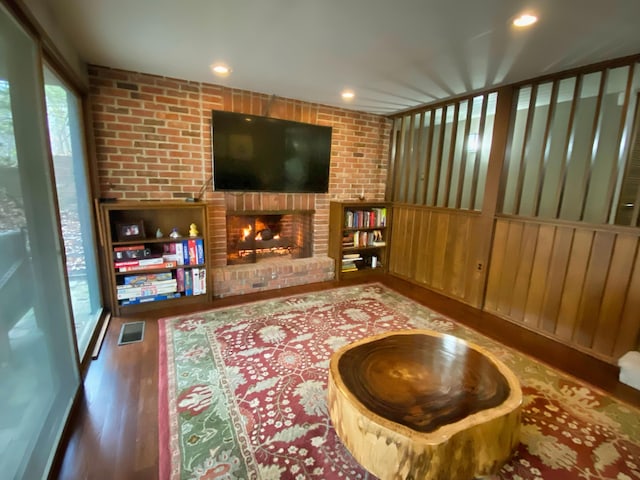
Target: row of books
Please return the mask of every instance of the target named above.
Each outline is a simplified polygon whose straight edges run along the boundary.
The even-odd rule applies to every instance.
[[[163,251],[165,256],[174,254],[179,265],[193,265],[204,264],[204,246],[203,239],[199,238],[190,238],[175,242],[163,244]]]
[[[383,238],[382,232],[378,230],[372,231],[363,231],[347,232],[343,235],[342,244],[343,247],[361,247],[384,246],[386,243]]]
[[[387,208],[374,208],[367,210],[345,210],[345,228],[363,228],[382,227],[386,226],[386,220]]]
[[[127,275],[122,278],[123,283],[116,286],[117,297],[121,305],[129,305],[173,298],[182,296],[201,295],[206,293],[206,268],[193,267],[193,268],[177,268],[174,277],[171,272],[165,272],[153,274],[135,275]]]
[[[114,248],[114,267],[120,272],[129,272],[138,270],[172,268],[182,265],[199,265],[204,264],[204,244],[201,238],[195,239],[185,239],[180,241],[163,244],[163,253],[150,256],[145,253],[149,250],[143,245],[136,245],[124,247],[118,247]],[[139,255],[135,252],[141,252]]]

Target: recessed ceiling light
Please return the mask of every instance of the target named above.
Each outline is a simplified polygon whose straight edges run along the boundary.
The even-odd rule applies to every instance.
[[[218,76],[224,77],[229,75],[231,73],[231,69],[226,65],[224,64],[219,63],[211,65],[211,69],[214,74]]]
[[[520,15],[513,20],[513,25],[517,27],[526,27],[531,25],[537,22],[538,17],[530,13],[525,13]]]
[[[341,95],[344,100],[351,100],[355,97],[355,93],[353,91],[349,90],[344,90]]]

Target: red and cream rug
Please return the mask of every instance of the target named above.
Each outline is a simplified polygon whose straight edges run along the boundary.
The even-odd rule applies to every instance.
[[[370,284],[299,295],[159,320],[159,375],[160,479],[373,479],[344,448],[328,417],[326,395],[329,356],[340,347],[361,338],[388,331],[412,328],[428,329],[451,334],[486,348],[508,365],[520,379],[523,392],[521,443],[510,462],[493,478],[500,479],[640,479],[640,411],[618,401],[577,380],[487,338],[380,285]]]

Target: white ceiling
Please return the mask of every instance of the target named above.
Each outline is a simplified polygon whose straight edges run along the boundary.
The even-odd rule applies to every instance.
[[[247,0],[48,0],[51,14],[87,63],[202,82],[214,83],[268,94],[369,112],[387,114],[472,91],[478,91],[613,58],[640,53],[640,0]],[[535,11],[541,19],[531,29],[517,31],[511,25],[512,17],[526,9]],[[215,62],[226,62],[234,70],[227,79],[215,78],[208,67]],[[346,88],[354,90],[357,97],[347,104],[339,95]]]

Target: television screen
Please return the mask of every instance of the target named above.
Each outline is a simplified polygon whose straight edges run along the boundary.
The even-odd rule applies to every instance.
[[[332,127],[328,127],[253,115],[213,110],[212,116],[214,190],[240,191],[293,192],[328,193]]]

